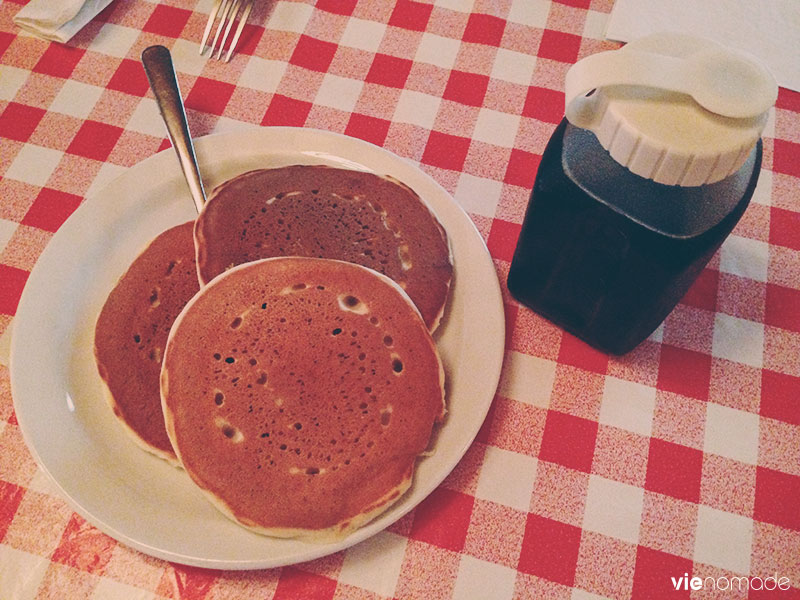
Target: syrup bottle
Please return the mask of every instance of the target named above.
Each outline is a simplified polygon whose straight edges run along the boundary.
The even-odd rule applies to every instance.
[[[740,219],[750,201],[758,179],[762,158],[761,133],[778,92],[774,78],[754,61],[703,38],[676,34],[655,34],[629,43],[621,49],[589,56],[572,67],[566,77],[566,115],[553,134],[543,154],[508,276],[508,289],[516,299],[598,349],[613,354],[626,354],[651,334],[674,308]]]

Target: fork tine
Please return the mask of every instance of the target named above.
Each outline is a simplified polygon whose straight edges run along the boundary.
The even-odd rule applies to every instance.
[[[240,8],[241,0],[234,0],[229,14],[225,31],[218,48],[216,59],[221,59],[224,47]]]
[[[209,57],[213,56],[218,40],[227,20],[230,9],[234,2],[227,0],[222,0],[223,4],[222,5],[220,18],[215,35],[212,42]]]
[[[229,62],[235,47],[237,44],[242,31],[252,9],[254,0],[245,0],[245,5],[232,41],[231,42],[227,54],[225,58],[225,62]]]
[[[200,44],[200,54],[202,55],[205,50],[206,44],[208,40],[213,24],[219,11],[222,0],[215,0],[214,4],[210,13]]]

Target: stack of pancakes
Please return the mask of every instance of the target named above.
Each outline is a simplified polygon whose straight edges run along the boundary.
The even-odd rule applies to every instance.
[[[163,232],[136,258],[107,299],[95,327],[95,357],[115,414],[143,447],[183,468],[219,509],[241,525],[268,535],[325,539],[345,535],[387,509],[410,486],[417,457],[427,449],[434,426],[444,415],[444,373],[431,333],[440,324],[453,274],[446,232],[417,194],[398,181],[366,172],[300,165],[245,173],[217,187],[196,220]]]

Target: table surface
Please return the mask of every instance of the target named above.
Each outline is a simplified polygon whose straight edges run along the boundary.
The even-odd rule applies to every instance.
[[[563,112],[563,78],[568,67],[582,56],[618,46],[602,38],[613,0],[460,0],[377,2],[349,0],[257,1],[237,53],[228,65],[198,56],[197,47],[211,2],[117,0],[65,45],[21,34],[11,21],[25,1],[0,3],[0,346],[8,346],[13,320],[26,279],[48,241],[81,202],[120,173],[169,145],[138,59],[141,49],[156,42],[171,48],[195,136],[246,126],[290,125],[323,129],[365,139],[410,160],[442,185],[468,213],[486,241],[503,288],[507,337],[504,366],[493,406],[477,438],[451,475],[421,505],[383,532],[351,548],[311,562],[262,571],[228,572],[191,568],[148,557],[109,538],[75,514],[36,465],[24,443],[13,409],[8,368],[0,365],[0,598],[201,599],[244,598],[382,599],[637,598],[800,597],[800,94],[782,89],[764,134],[764,166],[753,201],[738,226],[661,328],[633,352],[621,358],[599,354],[511,299],[504,283],[542,151]],[[755,589],[776,576],[793,584],[786,592],[740,591],[743,575]],[[683,574],[704,578],[702,590],[683,589]]]

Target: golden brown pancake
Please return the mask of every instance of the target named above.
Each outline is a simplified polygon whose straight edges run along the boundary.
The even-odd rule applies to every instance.
[[[445,231],[432,213],[413,190],[394,179],[365,172],[321,166],[296,165],[280,168],[256,170],[237,176],[216,188],[197,219],[195,234],[199,280],[204,284],[234,265],[262,258],[281,256],[302,256],[339,259],[367,266],[397,281],[416,304],[431,332],[436,328],[444,311],[452,275],[451,257]]]
[[[173,321],[188,301],[199,289],[196,273],[192,221],[169,229],[156,237],[134,261],[109,295],[96,322],[94,353],[99,373],[106,385],[110,403],[115,414],[138,443],[146,449],[174,463],[177,459],[166,432],[161,406],[159,378],[163,353]]]
[[[418,456],[427,449],[435,422],[444,415],[444,373],[432,337],[410,299],[392,280],[360,265],[328,259],[285,257],[244,263],[217,277],[189,302],[174,324],[166,349],[161,378],[162,403],[169,436],[185,470],[225,514],[248,528],[272,536],[329,539],[345,535],[387,509],[410,485]]]

